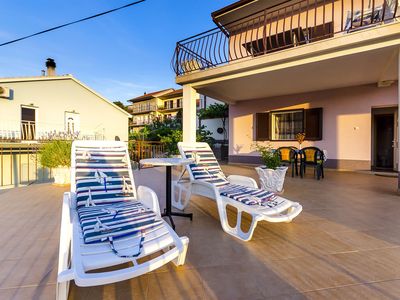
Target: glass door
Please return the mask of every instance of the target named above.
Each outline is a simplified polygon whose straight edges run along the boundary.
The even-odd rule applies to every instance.
[[[36,109],[31,107],[21,107],[21,139],[24,140],[34,140],[36,136]]]

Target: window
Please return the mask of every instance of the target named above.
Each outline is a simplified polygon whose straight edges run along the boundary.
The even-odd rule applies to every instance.
[[[164,109],[167,109],[168,102],[166,100],[164,103]]]
[[[169,107],[170,109],[173,108],[173,100],[170,100],[169,103]]]
[[[177,99],[177,108],[180,108],[181,106],[181,99]]]
[[[295,135],[304,131],[303,128],[303,123],[304,115],[303,110],[296,110],[292,111],[280,111],[271,113],[271,140],[295,140]]]
[[[322,108],[314,108],[310,109],[286,110],[259,113],[255,113],[254,136],[255,141],[265,141],[269,140],[276,141],[282,140],[293,141],[295,140],[295,135],[300,132],[305,132],[306,135],[305,140],[322,140],[323,114]]]

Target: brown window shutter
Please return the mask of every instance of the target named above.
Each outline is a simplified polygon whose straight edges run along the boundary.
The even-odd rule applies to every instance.
[[[308,140],[322,140],[323,118],[323,109],[321,108],[314,108],[310,109],[306,109],[305,112],[305,118],[304,122],[305,132],[305,139]]]
[[[258,141],[263,141],[270,140],[270,122],[269,113],[256,113],[255,116],[255,140]]]

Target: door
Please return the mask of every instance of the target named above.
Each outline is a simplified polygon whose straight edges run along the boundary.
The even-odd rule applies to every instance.
[[[73,112],[65,112],[65,131],[69,136],[78,135],[80,130],[80,117],[79,113]]]
[[[393,107],[394,108],[374,108],[372,111],[373,133],[372,170],[392,171],[397,169],[397,162],[396,162],[398,155],[395,155],[397,147],[396,143],[397,139],[396,136],[397,128],[397,108]]]
[[[33,140],[35,139],[36,131],[36,109],[31,107],[21,107],[21,139],[24,140]]]

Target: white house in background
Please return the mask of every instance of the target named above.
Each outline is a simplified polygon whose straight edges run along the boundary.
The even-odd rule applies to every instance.
[[[197,129],[202,125],[206,127],[205,129],[212,132],[212,136],[215,140],[220,141],[224,141],[224,136],[222,119],[218,118],[214,119],[201,119],[200,121],[197,115]],[[199,100],[197,104],[197,111],[201,109],[207,108],[211,105],[216,104],[224,104],[224,103],[215,99],[209,97],[205,95],[199,95]],[[229,118],[226,118],[225,131],[225,137],[229,137]]]
[[[121,141],[128,141],[128,125],[130,114],[117,106],[75,78],[71,75],[56,76],[55,71],[55,63],[51,58],[46,61],[47,71],[47,76],[30,77],[0,78],[0,140],[44,140],[56,137],[73,137],[83,139],[115,140],[117,136]]]

